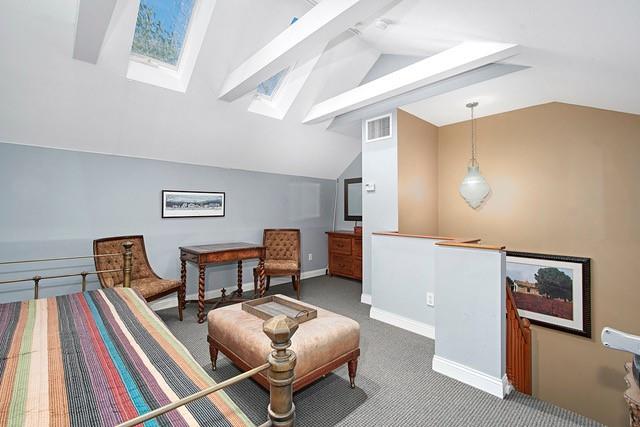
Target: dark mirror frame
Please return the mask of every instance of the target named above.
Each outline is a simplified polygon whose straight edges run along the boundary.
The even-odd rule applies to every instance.
[[[348,204],[349,197],[348,196],[348,189],[349,185],[353,184],[362,183],[362,177],[358,178],[350,178],[344,180],[344,221],[362,221],[362,215],[357,216],[349,215]]]

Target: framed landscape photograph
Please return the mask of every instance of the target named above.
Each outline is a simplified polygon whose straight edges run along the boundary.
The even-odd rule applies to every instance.
[[[180,191],[162,190],[162,218],[210,217],[225,217],[225,192]]]
[[[535,324],[586,337],[591,338],[591,311],[590,262],[589,258],[540,254],[508,251],[506,259],[506,270],[507,282],[511,289],[520,315],[528,319]]]

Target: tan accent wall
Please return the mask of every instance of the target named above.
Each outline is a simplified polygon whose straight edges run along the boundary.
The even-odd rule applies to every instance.
[[[640,333],[640,116],[557,103],[551,103],[479,119],[477,123],[478,147],[480,168],[494,191],[485,206],[476,211],[468,207],[458,193],[458,186],[464,175],[469,157],[469,122],[464,122],[439,128],[439,220],[438,233],[442,235],[482,237],[485,243],[506,244],[507,249],[588,257],[592,258],[592,314],[593,339],[587,339],[541,327],[533,327],[533,395],[613,426],[628,426],[628,414],[623,398],[625,388],[623,363],[630,360],[629,354],[605,349],[601,344],[599,336],[603,326],[610,326],[636,334]]]
[[[397,110],[398,160],[398,192],[399,214],[399,232],[413,234],[427,234],[436,235],[438,226],[438,184],[438,131],[437,127],[402,110]]]

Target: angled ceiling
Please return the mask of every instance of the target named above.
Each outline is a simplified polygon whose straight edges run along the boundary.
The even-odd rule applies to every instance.
[[[404,0],[383,16],[392,22],[384,32],[372,26],[362,30],[362,39],[383,53],[422,56],[428,56],[447,48],[462,40],[488,40],[515,43],[523,47],[519,55],[504,62],[527,66],[527,70],[472,85],[409,105],[403,109],[437,125],[444,125],[468,119],[468,112],[464,105],[472,99],[481,102],[475,113],[481,116],[493,114],[552,101],[558,101],[619,111],[640,114],[640,57],[637,44],[640,39],[640,2],[629,0],[606,2],[595,0],[569,0],[558,2],[540,2],[492,0],[484,1],[463,0],[435,1]]]
[[[335,179],[360,151],[359,125],[353,130],[348,127],[378,108],[408,104],[401,108],[439,126],[468,119],[465,104],[472,99],[481,102],[476,112],[481,116],[552,101],[559,101],[640,114],[640,56],[635,54],[640,36],[640,2],[632,1],[568,0],[564,2],[548,2],[451,0],[446,2],[413,0],[349,0],[351,5],[370,5],[370,17],[364,8],[311,44],[318,49],[298,49],[314,57],[298,87],[291,89],[285,106],[268,117],[256,113],[252,81],[234,95],[231,103],[217,97],[242,83],[240,79],[228,86],[235,70],[289,28],[292,17],[303,17],[317,0],[217,0],[186,91],[178,92],[126,79],[138,1],[123,0],[4,0],[0,5],[0,98],[0,141],[261,171]],[[363,86],[384,82],[384,75],[415,64],[464,42],[514,43],[520,46],[520,54],[398,95],[395,90],[386,91],[392,96],[340,116],[333,123],[301,124],[316,105]],[[257,81],[271,72],[281,58],[303,62],[305,58],[281,52],[246,75]],[[377,27],[373,21],[380,16],[390,23],[385,31]],[[344,30],[355,15],[368,17],[352,24],[350,32]],[[322,0],[321,5],[339,5],[340,0]],[[95,25],[82,20],[95,18]]]
[[[126,79],[126,71],[136,10],[130,1],[118,0],[113,12],[113,24],[106,33],[97,65],[73,59],[78,3],[59,0],[5,0],[0,5],[0,73],[3,77],[0,81],[0,142],[17,143],[250,170],[335,179],[360,151],[361,140],[326,130],[326,124],[311,126],[300,124],[315,99],[331,97],[358,84],[380,54],[350,32],[330,42],[284,120],[277,120],[246,111],[252,99],[251,93],[232,103],[218,100],[222,85],[229,72],[289,25],[292,16],[301,16],[312,7],[303,0],[218,0],[187,90],[182,93]],[[113,31],[119,26],[127,27],[129,31]]]

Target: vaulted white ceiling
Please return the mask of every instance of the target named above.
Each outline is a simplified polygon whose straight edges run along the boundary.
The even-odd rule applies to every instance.
[[[640,36],[640,3],[635,0],[569,0],[557,2],[446,0],[367,0],[371,5],[392,4],[379,14],[390,23],[385,31],[372,24],[377,14],[353,25],[358,30],[328,35],[324,49],[290,105],[275,119],[248,111],[254,96],[250,93],[230,102],[218,98],[225,82],[239,66],[289,27],[292,16],[302,17],[311,7],[308,0],[216,0],[212,17],[185,94],[125,78],[138,3],[133,0],[93,0],[114,11],[108,20],[100,19],[95,26],[77,23],[92,12],[79,8],[80,0],[2,0],[0,10],[0,141],[270,172],[328,178],[336,178],[361,149],[360,137],[348,129],[350,123],[356,124],[368,110],[352,111],[339,117],[338,133],[327,129],[329,122],[310,125],[301,124],[313,107],[370,81],[376,69],[390,72],[408,65],[467,41],[519,44],[519,54],[500,62],[519,66],[497,64],[475,76],[456,76],[457,80],[413,93],[404,109],[439,126],[468,119],[465,104],[472,100],[481,101],[477,113],[481,116],[552,101],[559,101],[640,114],[640,59],[636,46]],[[82,45],[75,43],[77,36],[87,33]],[[72,58],[84,55],[92,64]],[[96,62],[95,48],[101,49]]]
[[[330,43],[283,121],[248,112],[251,93],[231,103],[217,99],[222,85],[229,72],[289,25],[292,17],[304,14],[311,6],[303,0],[218,0],[187,91],[182,93],[126,79],[126,70],[132,33],[131,2],[120,0],[113,11],[112,25],[124,25],[128,19],[131,33],[108,31],[98,63],[93,64],[73,59],[78,2],[63,0],[2,0],[0,8],[0,141],[183,162],[197,164],[335,179],[360,151],[361,139],[326,130],[327,123],[311,126],[301,124],[302,119],[316,99],[324,99],[357,86],[380,54],[349,32]]]
[[[468,119],[467,101],[478,100],[481,105],[475,110],[478,115],[483,116],[547,102],[557,101],[640,114],[640,2],[633,0],[602,1],[598,0],[531,1],[523,0],[452,0],[442,1],[405,0],[384,15],[391,23],[385,32],[373,27],[363,29],[362,38],[383,53],[426,56],[450,47],[463,40],[486,40],[515,43],[521,46],[521,53],[503,62],[528,66],[528,69],[476,84],[409,105],[403,109],[437,125],[443,125]]]

